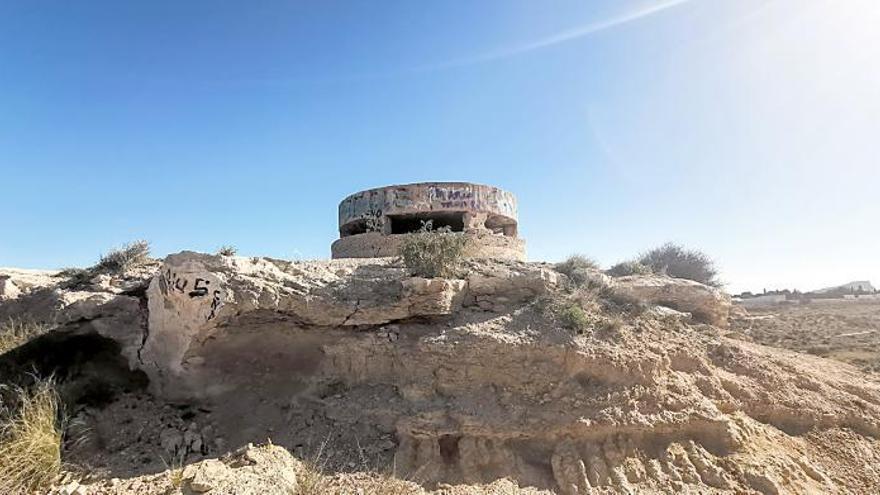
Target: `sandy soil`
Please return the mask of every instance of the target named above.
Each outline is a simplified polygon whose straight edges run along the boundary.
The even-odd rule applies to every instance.
[[[731,329],[744,338],[761,344],[804,352],[849,363],[875,375],[880,374],[880,301],[872,302],[835,301],[831,302],[815,302],[803,305],[785,305],[759,309],[750,309],[747,314],[742,313],[731,319]]]

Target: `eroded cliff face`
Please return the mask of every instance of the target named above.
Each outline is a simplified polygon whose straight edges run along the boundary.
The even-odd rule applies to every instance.
[[[725,321],[730,302],[717,290],[669,279],[631,277],[605,281],[591,326],[578,334],[562,327],[540,302],[565,292],[565,277],[541,263],[472,261],[462,280],[414,279],[393,259],[299,262],[204,255],[188,252],[168,257],[152,278],[142,278],[143,284],[94,298],[88,313],[72,303],[55,310],[60,331],[84,332],[83,325],[117,342],[131,367],[147,374],[153,396],[194,406],[180,433],[162,431],[161,446],[179,455],[210,456],[266,438],[295,452],[332,438],[329,466],[345,470],[353,451],[395,466],[397,474],[430,487],[437,483],[487,483],[502,478],[567,494],[649,492],[733,493],[858,493],[880,485],[880,474],[869,466],[880,461],[880,385],[847,365],[729,339],[718,327]],[[672,305],[690,314],[650,306],[629,307],[621,301],[636,300]],[[95,421],[109,421],[110,413],[95,412]],[[37,293],[18,295],[18,305]]]

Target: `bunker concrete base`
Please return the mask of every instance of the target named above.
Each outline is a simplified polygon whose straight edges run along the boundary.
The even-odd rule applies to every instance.
[[[399,248],[403,241],[413,234],[401,234],[387,235],[377,232],[369,232],[340,238],[333,243],[331,247],[332,258],[367,258],[397,256],[399,252]],[[523,239],[488,233],[458,233],[468,238],[468,243],[465,250],[465,256],[469,258],[486,258],[507,259],[524,261],[526,257],[525,248],[525,243]]]

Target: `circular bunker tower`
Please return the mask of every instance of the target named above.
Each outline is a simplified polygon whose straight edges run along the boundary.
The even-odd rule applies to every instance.
[[[517,237],[517,202],[513,194],[495,187],[461,182],[429,182],[377,188],[359,192],[346,197],[339,205],[339,238],[331,246],[332,258],[357,258],[395,256],[402,241],[406,236],[419,231],[424,223],[430,222],[434,229],[447,228],[468,238],[467,256],[477,258],[525,259],[525,241]]]

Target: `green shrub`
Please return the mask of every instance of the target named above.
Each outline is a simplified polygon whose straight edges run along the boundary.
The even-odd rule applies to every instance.
[[[106,254],[101,256],[100,260],[92,269],[98,273],[108,273],[115,274],[124,272],[130,269],[142,266],[150,260],[149,255],[150,251],[149,242],[142,240],[138,240],[125,245],[120,248],[112,250]]]
[[[566,275],[576,287],[580,287],[590,282],[594,277],[589,276],[591,272],[598,271],[600,268],[596,261],[586,256],[576,254],[571,256],[564,261],[556,264],[555,267],[556,271]]]
[[[645,275],[653,273],[651,268],[637,261],[624,261],[612,266],[606,273],[613,277],[618,277],[634,275]]]
[[[560,307],[557,313],[557,317],[564,327],[577,332],[577,333],[581,333],[589,327],[590,321],[586,313],[582,307],[573,302],[568,302]]]
[[[399,253],[405,265],[413,275],[428,278],[444,277],[448,278],[457,277],[464,255],[467,239],[464,235],[450,232],[446,230],[432,230],[427,224],[419,232],[407,235],[402,242],[399,249]]]
[[[692,280],[697,282],[716,287],[722,285],[717,278],[718,272],[713,261],[704,252],[684,248],[678,244],[668,243],[643,254],[638,258],[638,262],[650,268],[653,272],[665,274],[672,277]]]

